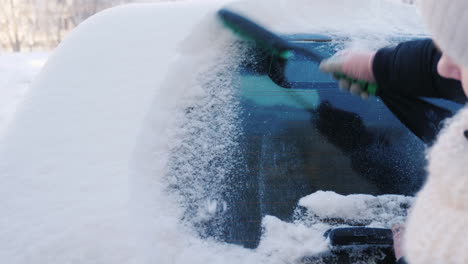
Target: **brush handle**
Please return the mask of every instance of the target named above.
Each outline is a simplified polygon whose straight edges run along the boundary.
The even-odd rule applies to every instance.
[[[218,15],[225,25],[235,33],[247,39],[253,40],[259,45],[271,51],[275,55],[285,61],[294,56],[294,53],[300,53],[319,64],[324,59],[322,55],[312,50],[306,49],[286,40],[249,19],[241,15],[227,9],[222,9],[218,11]],[[369,95],[375,96],[377,91],[377,85],[375,84],[360,80],[353,79],[348,76],[339,73],[334,76],[340,78],[344,78],[352,82],[358,83],[367,91]]]
[[[372,96],[376,96],[378,88],[378,86],[376,83],[372,83],[362,80],[360,80],[353,78],[341,73],[334,73],[334,77],[338,79],[345,79],[352,83],[358,83],[368,94]]]

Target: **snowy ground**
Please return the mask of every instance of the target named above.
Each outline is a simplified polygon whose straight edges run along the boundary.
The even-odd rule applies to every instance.
[[[4,131],[14,115],[18,106],[21,102],[35,76],[37,75],[46,61],[49,55],[48,53],[17,53],[15,54],[1,54],[0,57],[0,134]]]

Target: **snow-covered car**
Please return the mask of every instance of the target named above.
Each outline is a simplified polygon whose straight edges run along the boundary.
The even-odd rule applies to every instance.
[[[329,228],[344,226],[388,227],[404,220],[412,196],[424,180],[424,145],[399,122],[377,97],[367,101],[339,91],[333,78],[318,71],[317,65],[298,57],[286,65],[279,64],[274,57],[237,38],[219,22],[215,13],[224,4],[215,2],[189,2],[124,6],[100,13],[78,27],[52,55],[3,139],[0,148],[1,208],[6,208],[0,235],[0,258],[6,263],[243,263],[313,263],[321,259],[330,264],[348,261],[392,261],[391,249],[335,251],[323,235]],[[291,40],[328,57],[347,46],[375,48],[419,36],[423,31],[412,7],[384,0],[328,1],[315,0],[275,1],[256,0],[229,4]],[[296,85],[290,90],[280,86],[285,81]]]
[[[179,194],[186,205],[184,219],[194,225],[199,235],[253,249],[258,247],[264,230],[262,219],[267,216],[272,216],[286,222],[303,221],[329,224],[331,226],[367,226],[373,223],[371,219],[340,216],[339,209],[333,216],[319,215],[313,217],[297,204],[301,198],[316,192],[329,191],[343,195],[362,194],[411,196],[420,188],[425,176],[424,165],[424,145],[387,108],[381,100],[375,98],[365,101],[349,93],[340,91],[335,80],[330,76],[319,71],[317,63],[297,56],[284,65],[275,57],[259,48],[247,48],[251,43],[239,41],[236,45],[246,56],[211,73],[202,84],[209,96],[187,106],[183,118],[183,136],[175,149],[169,163],[171,167],[167,177],[173,178],[169,189],[172,193]],[[319,254],[319,257],[305,256],[304,263],[313,263],[319,259],[332,263],[361,261],[377,254],[385,264],[394,262],[392,248],[365,249],[356,247],[360,254],[348,249]],[[308,49],[321,52],[326,58],[342,48],[349,39],[310,34],[296,34],[283,37]],[[398,199],[393,198],[391,209],[381,211],[396,217],[404,217],[410,204],[407,198]],[[370,211],[382,205],[376,204],[360,209]],[[286,82],[295,88],[286,88],[279,85]],[[350,210],[360,210],[352,206]]]

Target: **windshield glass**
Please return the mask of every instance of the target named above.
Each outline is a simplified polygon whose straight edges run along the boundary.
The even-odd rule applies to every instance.
[[[242,121],[243,134],[241,142],[244,159],[248,161],[237,168],[238,186],[233,186],[237,195],[238,205],[233,224],[236,231],[229,235],[229,241],[252,248],[256,246],[261,233],[260,219],[266,215],[272,215],[287,221],[292,219],[294,210],[300,198],[319,190],[332,191],[341,194],[351,194],[360,193],[376,195],[389,194],[413,195],[419,188],[425,176],[424,167],[424,145],[400,123],[379,99],[375,98],[366,101],[339,90],[336,83],[327,75],[319,72],[316,64],[306,61],[300,57],[295,57],[285,72],[290,81],[311,82],[315,88],[308,87],[303,89],[286,89],[279,86],[272,81],[262,66],[246,62],[237,75],[235,83],[242,109]],[[316,48],[329,56],[335,51],[335,43],[309,43],[309,48]]]

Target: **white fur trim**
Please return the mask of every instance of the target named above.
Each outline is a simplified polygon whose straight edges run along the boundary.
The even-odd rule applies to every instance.
[[[464,135],[464,131],[468,130],[468,107],[464,107],[456,116],[449,120],[433,147],[428,152],[428,180],[423,188],[418,194],[407,221],[404,246],[408,261],[412,264],[424,264],[439,263],[456,264],[468,263],[468,140]]]

